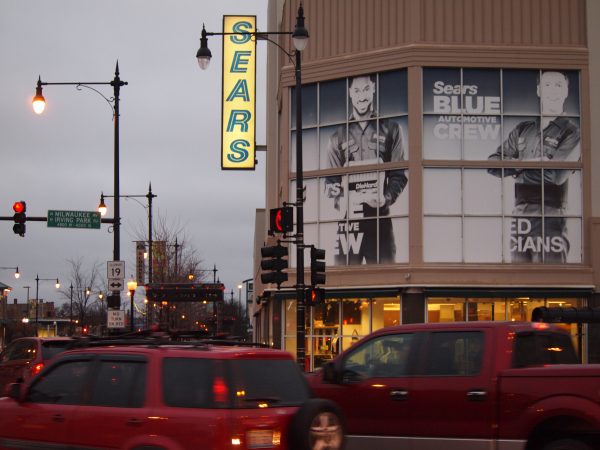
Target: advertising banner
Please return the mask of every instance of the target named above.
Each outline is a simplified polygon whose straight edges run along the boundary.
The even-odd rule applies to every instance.
[[[236,33],[223,36],[222,128],[222,169],[255,169],[255,114],[256,92],[256,42],[254,37],[247,33],[252,33],[256,31],[256,16],[223,16],[223,33]]]
[[[581,169],[577,168],[566,169],[565,164],[581,161],[579,75],[578,71],[438,68],[425,68],[423,72],[423,156],[425,160],[481,161],[481,168],[470,166],[462,168],[457,163],[426,168],[424,172],[424,258],[427,262],[581,263],[582,207]]]

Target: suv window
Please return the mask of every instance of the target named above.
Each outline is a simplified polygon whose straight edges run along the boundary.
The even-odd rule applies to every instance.
[[[534,333],[528,332],[517,334],[516,338],[514,355],[513,360],[513,367],[517,368],[522,367],[557,364],[578,364],[579,361],[569,336],[558,333]]]
[[[36,353],[36,345],[34,341],[30,340],[21,340],[15,342],[8,347],[6,353],[4,358],[3,356],[3,362],[7,361],[26,360],[34,360]]]
[[[483,358],[484,338],[484,333],[479,331],[473,331],[469,332],[435,332],[430,334],[428,344],[428,349],[425,353],[425,358],[424,375],[466,376],[477,375],[481,370],[481,363]]]
[[[288,406],[299,405],[309,398],[308,386],[293,360],[226,360],[191,358],[165,358],[163,362],[163,392],[165,405],[188,408],[259,408],[264,402],[279,406]]]
[[[81,396],[91,362],[90,360],[83,361],[79,360],[77,361],[66,361],[53,369],[52,371],[38,379],[32,386],[29,392],[28,401],[36,403],[75,404],[80,402]]]
[[[51,359],[55,355],[64,351],[73,343],[68,340],[62,340],[60,341],[48,341],[42,342],[42,359],[47,360]]]
[[[101,360],[97,367],[93,368],[96,375],[94,384],[92,388],[90,404],[96,406],[124,407],[139,408],[143,406],[146,381],[146,363],[142,361],[120,360]]]
[[[213,408],[213,366],[214,360],[193,358],[165,358],[163,361],[163,378],[162,376],[164,403],[169,406],[189,408]]]
[[[227,361],[231,376],[230,382],[235,408],[257,408],[266,403],[276,406],[289,406],[300,405],[310,397],[308,386],[302,374],[293,360],[277,359],[265,360],[250,359],[246,360],[238,359]]]

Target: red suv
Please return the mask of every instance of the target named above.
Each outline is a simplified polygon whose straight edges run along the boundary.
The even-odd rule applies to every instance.
[[[13,340],[0,354],[0,396],[2,396],[6,385],[21,378],[26,380],[39,373],[49,360],[57,354],[66,350],[72,342],[72,338],[60,337],[50,337],[46,338],[38,337],[25,337]]]
[[[169,450],[200,449],[339,449],[343,447],[344,430],[337,407],[328,400],[311,399],[308,385],[291,354],[280,350],[250,347],[237,347],[192,343],[150,343],[146,341],[124,345],[103,345],[65,351],[29,383],[16,383],[9,386],[9,397],[0,399],[0,448],[103,448]]]

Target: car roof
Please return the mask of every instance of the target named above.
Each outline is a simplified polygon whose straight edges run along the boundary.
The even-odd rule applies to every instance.
[[[74,338],[64,336],[42,337],[32,336],[28,336],[30,337],[24,337],[16,338],[10,342],[14,342],[24,340],[32,340],[42,342],[64,341],[72,341],[73,339]]]
[[[407,324],[392,326],[379,329],[373,332],[370,336],[402,332],[417,331],[433,331],[440,330],[449,331],[487,328],[502,329],[512,332],[521,332],[537,330],[550,330],[556,332],[563,332],[565,331],[555,325],[547,323],[537,322],[501,321],[478,321],[474,322],[441,322],[429,323]]]
[[[86,347],[79,348],[66,351],[61,355],[93,354],[104,355],[113,355],[156,354],[162,357],[202,358],[211,359],[277,359],[294,360],[293,356],[288,352],[283,350],[268,348],[259,348],[235,346],[226,346],[199,344],[173,343],[172,344],[152,345],[152,344],[114,345]]]

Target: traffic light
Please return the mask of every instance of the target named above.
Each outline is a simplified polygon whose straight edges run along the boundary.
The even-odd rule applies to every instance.
[[[13,232],[20,235],[21,237],[25,237],[26,227],[25,223],[26,221],[26,203],[23,201],[18,201],[13,204],[13,209],[15,213],[13,217],[15,223],[13,227]]]
[[[261,280],[263,284],[272,283],[276,283],[279,288],[282,283],[288,280],[288,274],[282,271],[288,267],[288,260],[283,258],[288,257],[288,249],[279,243],[275,246],[265,247],[261,248],[261,255],[263,259],[261,262],[261,268],[264,271],[261,275]]]
[[[325,290],[321,288],[310,288],[306,290],[305,298],[305,302],[307,306],[315,306],[324,303],[325,297]]]
[[[270,210],[270,230],[271,234],[276,233],[285,233],[289,232],[293,230],[293,207],[282,207],[280,208],[275,208]]]
[[[326,265],[324,260],[325,258],[325,250],[311,247],[311,285],[313,286],[321,284],[325,284],[326,280],[326,273],[325,275]]]

